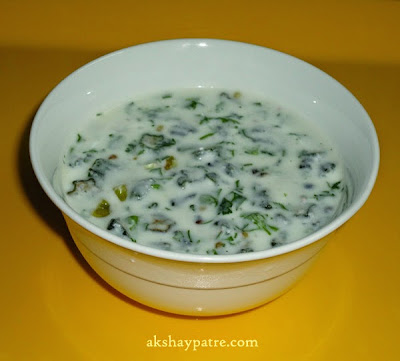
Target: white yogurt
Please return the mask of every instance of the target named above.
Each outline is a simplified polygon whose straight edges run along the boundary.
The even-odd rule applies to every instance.
[[[196,254],[231,254],[264,250],[300,239],[329,223],[342,208],[347,196],[347,186],[341,161],[329,142],[305,120],[276,104],[256,96],[214,89],[191,89],[166,92],[134,100],[112,110],[95,114],[77,134],[75,143],[70,145],[59,165],[54,182],[61,195],[72,208],[91,222],[127,240],[151,247]]]

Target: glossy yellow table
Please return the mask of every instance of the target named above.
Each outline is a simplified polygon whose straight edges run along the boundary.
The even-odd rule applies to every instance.
[[[155,1],[142,4],[129,1],[39,1],[0,2],[0,56],[1,152],[3,165],[1,174],[0,307],[0,360],[77,360],[244,360],[400,360],[400,238],[398,213],[399,195],[399,161],[400,27],[400,1],[304,1],[205,1],[199,2]],[[78,67],[104,53],[126,46],[148,41],[180,37],[213,37],[251,42],[284,51],[310,62],[337,78],[361,101],[375,123],[381,145],[381,167],[376,186],[369,200],[358,214],[340,230],[302,282],[282,297],[258,309],[229,317],[198,319],[175,316],[151,310],[123,297],[99,279],[80,256],[69,235],[61,215],[42,192],[32,172],[28,152],[28,135],[33,116],[43,98],[61,79]]]

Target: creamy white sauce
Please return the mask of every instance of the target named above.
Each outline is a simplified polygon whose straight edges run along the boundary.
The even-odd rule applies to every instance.
[[[346,202],[347,186],[341,161],[329,141],[301,117],[267,100],[251,95],[214,89],[189,89],[162,93],[134,100],[114,109],[96,114],[76,135],[76,141],[68,147],[56,172],[55,185],[66,202],[76,211],[91,222],[130,241],[171,251],[198,254],[231,254],[264,250],[300,239],[329,223]]]

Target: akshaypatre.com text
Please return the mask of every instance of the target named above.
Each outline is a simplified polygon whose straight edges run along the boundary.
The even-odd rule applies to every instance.
[[[258,348],[258,340],[254,339],[233,339],[229,340],[223,339],[181,339],[175,338],[170,335],[165,338],[160,338],[155,335],[146,341],[146,346],[149,348],[181,348],[187,351],[196,351],[202,348]]]

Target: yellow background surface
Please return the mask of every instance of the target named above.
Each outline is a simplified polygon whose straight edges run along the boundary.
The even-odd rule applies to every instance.
[[[13,1],[3,0],[0,4],[0,105],[2,169],[0,179],[1,200],[0,277],[0,360],[187,360],[364,360],[400,360],[400,290],[399,173],[400,17],[400,2],[396,1],[209,1],[134,1],[112,0]],[[302,282],[276,301],[252,311],[228,317],[197,319],[166,314],[149,309],[125,298],[105,284],[82,259],[69,235],[61,215],[41,190],[32,172],[28,152],[28,136],[34,114],[47,93],[61,80],[76,68],[112,50],[149,41],[183,37],[202,37],[238,40],[270,47],[301,58],[324,70],[345,85],[363,104],[376,126],[381,146],[381,165],[375,189],[364,207],[340,230]],[[257,340],[258,347],[200,348],[196,351],[179,348],[145,347],[154,334],[158,338],[210,340]]]

